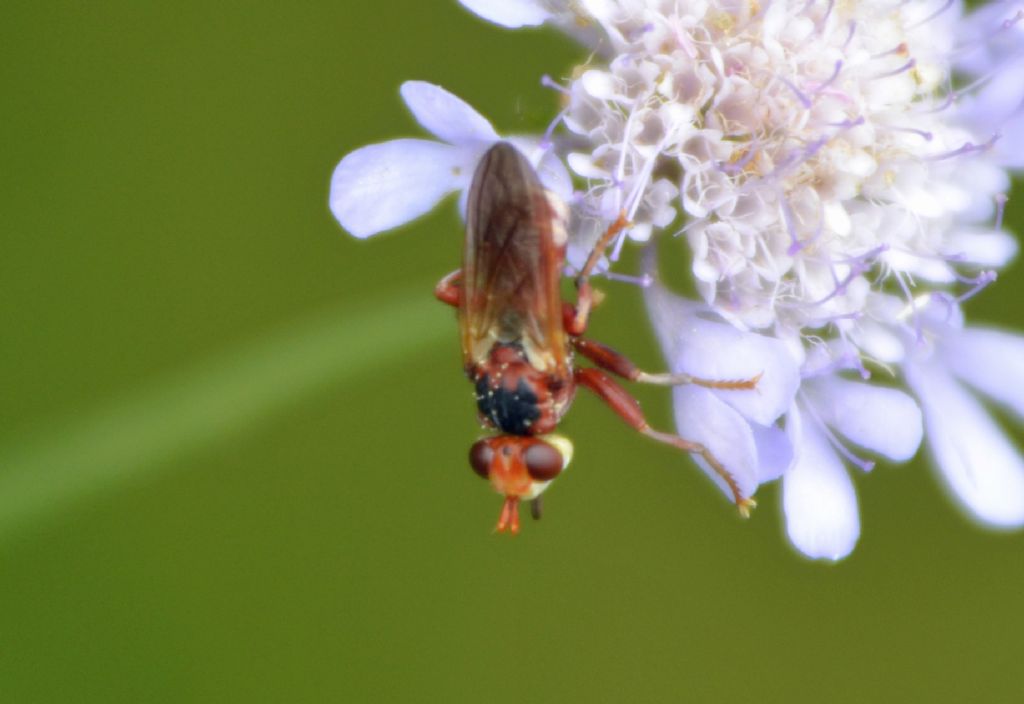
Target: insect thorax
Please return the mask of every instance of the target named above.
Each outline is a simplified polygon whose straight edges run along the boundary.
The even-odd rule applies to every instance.
[[[551,432],[567,408],[572,391],[564,384],[553,380],[550,375],[537,369],[528,362],[526,355],[520,343],[495,343],[486,361],[477,365],[470,374],[474,382],[478,410],[482,421],[504,433],[516,435],[531,435]]]

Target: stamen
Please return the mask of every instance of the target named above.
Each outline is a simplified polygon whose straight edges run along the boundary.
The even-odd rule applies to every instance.
[[[908,54],[908,47],[906,42],[902,42],[892,49],[887,51],[872,55],[869,59],[875,60],[893,55],[900,55],[904,56]]]
[[[939,105],[925,110],[915,111],[919,114],[933,114],[941,112],[952,106],[959,100],[961,93],[954,91],[950,91]]]
[[[567,107],[559,112],[556,116],[550,123],[543,135],[540,143],[542,148],[546,150],[550,148],[553,143],[552,138],[554,131],[563,120],[571,108]]]
[[[916,66],[916,59],[911,59],[906,63],[900,67],[891,71],[879,74],[872,77],[873,80],[881,79],[891,77],[910,70]]]
[[[853,38],[857,29],[857,22],[854,20],[849,20],[849,30],[848,35],[841,46],[842,49],[846,49]]]
[[[871,471],[875,467],[875,462],[861,458],[848,449],[845,445],[820,417],[813,405],[805,399],[802,406],[815,421],[818,426],[823,432],[830,443],[842,457],[862,471],[867,472]]]
[[[962,303],[976,295],[990,284],[994,282],[997,278],[997,273],[992,270],[987,270],[980,273],[977,277],[971,278],[957,276],[958,280],[968,284],[972,284],[972,288],[960,295],[955,297],[956,303]]]
[[[1005,212],[1005,207],[1009,197],[1004,193],[1000,193],[995,196],[995,201],[997,209],[994,228],[997,231],[1002,230],[1003,221]]]
[[[988,48],[997,40],[999,35],[1010,30],[1024,19],[1024,10],[1018,10],[1014,15],[1000,22],[994,30],[988,34],[983,34],[979,37],[954,48],[953,55],[960,55],[965,54],[979,47]]]
[[[933,13],[922,20],[912,25],[909,25],[906,29],[909,31],[922,26],[932,21],[947,11],[954,4],[955,0],[947,0],[940,8]]]
[[[616,273],[611,271],[607,271],[602,274],[606,279],[635,285],[641,288],[647,288],[651,286],[654,280],[652,276],[648,274],[644,274],[640,276],[636,276]]]
[[[633,122],[637,111],[635,104],[630,111],[623,129],[623,138],[620,147],[619,161],[616,168],[615,175],[617,189],[616,210],[621,211],[623,208],[623,196],[621,186],[624,182],[625,176],[625,165],[628,148],[628,143]]]
[[[804,107],[804,108],[808,109],[812,107],[812,103],[808,97],[796,87],[797,86],[783,76],[778,76],[778,79],[788,87],[793,92]]]
[[[926,141],[930,142],[933,138],[933,133],[928,131],[913,128],[889,126],[891,127],[887,128],[891,131],[915,134],[921,137]]]
[[[834,66],[834,70],[831,76],[824,82],[814,90],[814,94],[818,95],[833,83],[834,83],[840,74],[843,66],[843,60],[837,60]]]
[[[541,76],[541,85],[544,87],[556,90],[564,95],[571,95],[570,89],[560,84],[549,76],[547,73]]]
[[[922,342],[924,338],[920,319],[918,313],[918,305],[911,292],[910,287],[904,279],[904,273],[894,269],[891,276],[896,280],[908,302],[908,309],[899,317],[910,317],[913,322],[915,333],[915,338],[917,342]]]
[[[645,34],[646,34],[656,29],[653,23],[648,22],[640,27],[633,29],[629,34],[627,38],[630,42],[636,41]]]
[[[933,292],[920,297],[921,302],[923,307],[933,302],[944,305],[946,313],[942,323],[949,323],[954,317],[958,309],[955,297],[943,292]],[[923,337],[917,340],[918,344],[924,344]]]
[[[799,240],[794,220],[794,215],[788,201],[783,197],[780,204],[784,221],[791,240],[791,244],[787,251],[790,256],[794,256],[804,247],[804,243]]]
[[[825,12],[818,24],[819,28],[823,27],[827,22],[830,17],[832,12],[834,8],[835,0],[828,0],[828,4]]]
[[[845,120],[840,122],[828,123],[828,126],[840,128],[840,132],[865,124],[865,119],[863,116],[859,116],[853,120]]]
[[[846,264],[850,266],[850,271],[841,281],[837,279],[834,267],[830,268],[836,285],[832,292],[820,300],[806,304],[813,307],[824,304],[836,297],[845,293],[851,283],[873,267],[878,256],[889,249],[888,244],[883,244],[860,256],[833,262],[833,264]]]
[[[927,157],[923,157],[923,161],[939,161],[967,154],[989,151],[1001,137],[1001,133],[996,133],[987,141],[979,145],[969,142],[964,143],[960,148],[947,152]]]

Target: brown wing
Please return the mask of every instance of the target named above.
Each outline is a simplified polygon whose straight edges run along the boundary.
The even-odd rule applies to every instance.
[[[564,216],[555,209],[527,159],[508,143],[498,143],[485,154],[476,170],[469,194],[459,313],[464,356],[467,367],[484,359],[495,342],[520,342],[535,368],[564,377],[568,375],[567,340],[562,321],[562,306],[559,285],[565,250]]]

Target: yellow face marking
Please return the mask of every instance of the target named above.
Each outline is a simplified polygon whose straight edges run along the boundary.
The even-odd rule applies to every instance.
[[[540,436],[540,438],[557,449],[562,456],[563,460],[562,472],[564,472],[568,467],[573,456],[574,448],[572,442],[566,437],[559,434],[548,434]]]

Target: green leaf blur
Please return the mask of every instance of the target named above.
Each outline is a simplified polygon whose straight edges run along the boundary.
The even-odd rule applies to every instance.
[[[923,461],[857,476],[864,534],[852,558],[836,566],[808,563],[785,543],[775,486],[764,489],[752,520],[743,522],[688,459],[634,435],[597,403],[581,396],[563,428],[578,448],[572,468],[546,496],[546,516],[514,539],[491,534],[501,502],[469,469],[465,454],[477,434],[470,385],[462,378],[454,316],[430,298],[434,282],[459,264],[460,228],[453,202],[400,232],[362,243],[345,236],[325,208],[330,172],[343,154],[365,143],[421,133],[397,97],[400,82],[415,77],[441,84],[472,102],[504,132],[537,131],[557,110],[556,97],[537,80],[586,58],[557,33],[506,32],[476,20],[453,0],[309,3],[6,2],[1,9],[0,332],[0,697],[5,702],[344,702],[1019,701],[1024,535],[985,532],[958,514]],[[610,282],[593,333],[653,368],[660,363],[635,288]],[[1019,265],[970,305],[974,318],[1024,328]],[[668,394],[646,389],[638,392],[654,421],[669,424]],[[1011,199],[1010,220],[1024,233],[1024,218]]]

